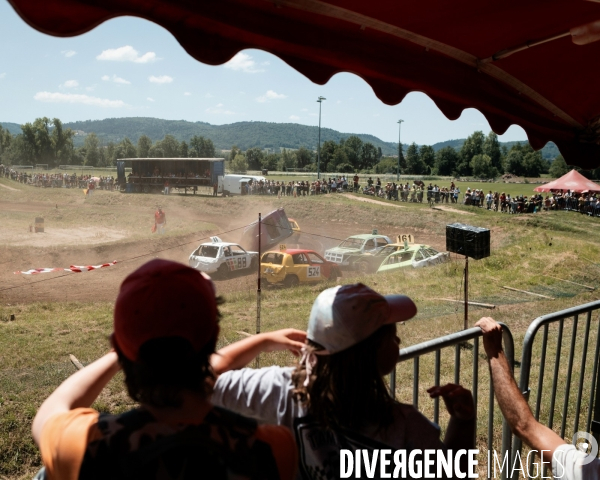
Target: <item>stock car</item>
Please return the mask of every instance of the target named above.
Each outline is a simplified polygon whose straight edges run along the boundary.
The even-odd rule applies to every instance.
[[[357,261],[360,256],[368,254],[374,255],[392,242],[389,237],[382,235],[378,235],[375,229],[372,234],[365,234],[350,236],[336,247],[325,251],[325,259],[335,263],[343,267],[353,269],[357,265]]]
[[[450,260],[450,256],[449,252],[439,252],[428,245],[417,244],[405,249],[399,250],[391,254],[382,262],[376,273],[387,272],[410,266],[417,268],[444,263]]]
[[[211,237],[211,242],[202,244],[189,256],[189,266],[203,272],[210,274],[216,274],[222,277],[227,277],[231,273],[245,270],[249,273],[252,269],[256,269],[258,264],[258,252],[247,251],[238,244],[227,242],[223,242],[218,236]]]
[[[364,273],[378,273],[392,271],[400,268],[409,267],[419,268],[426,266],[445,262],[449,260],[449,252],[439,252],[428,245],[420,244],[415,244],[411,245],[400,243],[394,243],[385,247],[380,251],[373,255],[363,256],[356,260],[356,269]]]
[[[292,230],[294,234],[300,234],[301,230],[297,222],[297,221],[292,218],[288,217],[288,220],[290,224]]]
[[[341,271],[338,265],[328,261],[312,250],[302,249],[287,249],[279,251],[270,251],[263,254],[261,261],[261,277],[268,285],[281,284],[287,287],[291,287],[296,286],[302,283],[314,283],[328,279],[334,279],[341,276]]]

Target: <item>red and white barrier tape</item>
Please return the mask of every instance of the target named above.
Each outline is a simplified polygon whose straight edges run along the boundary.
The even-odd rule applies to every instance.
[[[109,263],[105,263],[100,265],[90,266],[80,266],[72,265],[68,268],[43,268],[33,269],[26,271],[17,271],[13,274],[37,275],[36,274],[53,272],[60,271],[69,271],[77,273],[85,272],[110,266],[114,265],[118,262],[116,260]]]

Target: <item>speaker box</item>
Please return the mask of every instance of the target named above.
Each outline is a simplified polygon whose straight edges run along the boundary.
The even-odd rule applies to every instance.
[[[476,259],[481,259],[490,256],[490,230],[488,229],[457,223],[446,225],[446,250],[455,253]]]

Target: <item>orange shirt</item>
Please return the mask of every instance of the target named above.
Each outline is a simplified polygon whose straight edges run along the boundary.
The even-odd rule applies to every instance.
[[[91,442],[102,438],[102,434],[98,427],[99,412],[90,408],[78,408],[63,414],[58,414],[50,418],[44,426],[40,443],[40,449],[48,480],[78,480],[80,470],[86,449]],[[285,427],[270,425],[258,425],[255,434],[255,438],[268,444],[276,461],[280,479],[291,480],[295,478],[298,461],[297,451],[293,434]]]

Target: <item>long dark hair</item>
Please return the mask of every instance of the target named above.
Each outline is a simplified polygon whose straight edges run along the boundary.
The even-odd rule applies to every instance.
[[[395,325],[385,325],[365,340],[344,351],[331,355],[317,355],[318,361],[310,376],[308,385],[304,386],[307,372],[305,366],[301,364],[297,366],[292,378],[295,388],[293,392],[295,400],[305,406],[312,417],[323,426],[334,429],[340,427],[357,430],[367,425],[375,425],[379,428],[385,428],[393,422],[393,406],[395,402],[391,396],[379,370],[377,353],[384,337],[395,333]],[[308,350],[315,353],[324,348],[319,345],[309,341]]]

